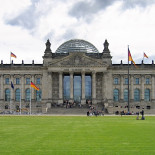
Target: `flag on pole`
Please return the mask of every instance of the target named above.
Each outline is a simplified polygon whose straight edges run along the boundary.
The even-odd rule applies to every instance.
[[[11,52],[11,57],[17,58],[16,55]]]
[[[132,58],[129,48],[128,49],[128,61],[132,61],[135,67],[137,67],[133,59]]]
[[[148,57],[144,52],[144,57],[148,58]]]
[[[14,86],[11,80],[11,88],[14,89]]]
[[[39,89],[31,80],[31,87],[32,87],[37,90],[39,91]]]

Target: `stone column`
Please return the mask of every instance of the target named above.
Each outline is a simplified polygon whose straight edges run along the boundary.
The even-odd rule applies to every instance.
[[[152,89],[151,96],[150,96],[152,101],[154,101],[155,99],[155,78],[153,74],[152,77]]]
[[[47,101],[48,103],[48,89],[47,91],[48,85],[48,71],[46,70],[43,71],[42,80],[42,104],[43,102],[45,106],[46,104]]]
[[[52,79],[52,72],[48,72],[48,81],[47,79],[48,83],[48,93],[47,91],[48,95],[48,101],[46,105],[47,105],[47,108],[51,108],[52,98],[52,82],[53,84]]]
[[[96,72],[94,70],[92,73],[92,103],[95,104],[96,104]]]
[[[142,74],[141,79],[141,94],[140,95],[141,99],[140,97],[141,101],[144,101],[144,82],[145,84],[144,80],[144,76]]]
[[[48,75],[48,99],[51,100],[52,98],[52,72],[49,72]]]
[[[85,93],[85,72],[83,70],[81,74],[82,74],[82,97],[81,104],[86,104]]]
[[[106,88],[105,81],[105,74],[103,72],[102,79],[102,99],[104,102],[105,98],[105,92]]]
[[[63,103],[62,93],[63,91],[62,86],[63,88],[62,81],[62,72],[59,72],[59,98],[58,103],[60,103],[58,104]]]
[[[73,99],[73,72],[70,72],[70,100],[72,103]]]

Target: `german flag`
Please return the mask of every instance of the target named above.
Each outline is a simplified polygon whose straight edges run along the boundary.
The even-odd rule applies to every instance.
[[[129,48],[128,49],[128,61],[132,61],[135,67],[137,68],[137,67],[133,59],[132,58]]]
[[[17,58],[16,55],[11,52],[11,57]]]
[[[144,52],[144,57],[148,58],[148,57]]]
[[[31,80],[31,87],[32,87],[38,91],[39,91],[39,89]]]

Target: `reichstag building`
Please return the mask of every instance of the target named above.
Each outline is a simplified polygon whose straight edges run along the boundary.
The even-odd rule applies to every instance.
[[[8,109],[18,109],[21,102],[21,108],[29,109],[31,99],[32,112],[38,112],[46,113],[47,109],[51,109],[53,104],[62,104],[66,101],[78,103],[84,105],[90,102],[94,105],[100,104],[107,108],[109,113],[113,113],[118,110],[127,110],[128,102],[128,81],[129,83],[129,102],[130,110],[135,112],[143,108],[145,109],[147,113],[154,113],[155,105],[155,74],[154,63],[152,60],[152,64],[144,64],[142,60],[142,64],[138,64],[136,69],[133,64],[129,65],[130,69],[129,80],[128,77],[128,64],[123,64],[122,60],[119,64],[112,64],[112,57],[109,48],[109,44],[107,40],[103,43],[103,51],[99,51],[94,45],[87,41],[78,39],[74,39],[65,42],[57,48],[56,52],[52,52],[51,48],[51,44],[49,40],[47,40],[44,53],[43,51],[43,64],[35,64],[33,60],[31,64],[24,64],[23,60],[21,64],[13,64],[13,60],[11,64],[4,64],[1,60],[0,69],[0,111]],[[31,80],[39,89],[39,92],[30,87]],[[13,83],[14,89],[11,88],[11,82]]]

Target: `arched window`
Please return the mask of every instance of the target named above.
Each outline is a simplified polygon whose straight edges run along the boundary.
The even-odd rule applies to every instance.
[[[16,89],[15,94],[15,101],[20,101],[20,89]]]
[[[150,101],[150,89],[145,89],[145,101]]]
[[[114,89],[113,92],[113,99],[115,102],[119,101],[119,90],[118,89]]]
[[[135,89],[134,92],[134,101],[140,101],[140,90],[139,89]]]
[[[5,101],[10,101],[10,89],[6,89],[5,92]]]
[[[124,89],[124,101],[127,102],[128,100],[128,89]]]
[[[36,89],[36,101],[41,101],[42,95],[42,94],[41,90],[37,91]]]
[[[26,101],[30,101],[30,89],[26,89],[25,94],[25,99]]]

